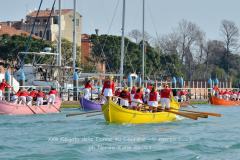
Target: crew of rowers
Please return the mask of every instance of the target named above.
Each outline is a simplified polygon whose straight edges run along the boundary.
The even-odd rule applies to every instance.
[[[140,110],[142,106],[146,104],[149,106],[149,110],[152,112],[157,112],[158,107],[161,107],[158,109],[162,110],[166,109],[170,109],[170,99],[173,95],[172,90],[173,89],[169,88],[168,84],[164,84],[162,89],[158,92],[155,86],[149,85],[145,90],[141,87],[137,88],[133,86],[130,92],[127,86],[122,89],[124,90],[118,89],[115,92],[115,86],[112,75],[109,78],[104,81],[103,88],[101,94],[102,95],[108,100],[112,97],[120,98],[119,99],[119,104],[124,107],[127,108],[135,110]],[[91,81],[87,81],[85,85],[85,87],[84,98],[89,99],[90,97],[91,91],[93,87],[92,86]],[[179,92],[179,94],[181,94],[186,97],[187,92],[186,91]],[[159,101],[161,104],[161,106],[159,106]]]
[[[228,89],[222,90],[221,91],[218,87],[218,85],[215,85],[213,88],[213,95],[221,99],[227,100],[231,100],[240,101],[240,91],[236,91]]]
[[[54,105],[56,98],[56,97],[58,93],[56,89],[52,87],[48,94],[45,94],[41,89],[37,90],[34,88],[30,88],[29,90],[23,89],[22,88],[17,91],[19,92],[15,92],[11,97],[11,102],[15,104],[32,105],[33,105],[34,102],[37,105],[35,106],[39,106],[43,105],[45,97],[48,105],[50,105],[48,104]],[[4,94],[5,88],[12,88],[5,80],[4,78],[0,84],[0,100],[4,100]]]

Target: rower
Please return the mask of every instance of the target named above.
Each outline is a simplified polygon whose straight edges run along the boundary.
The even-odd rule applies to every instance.
[[[20,93],[18,100],[19,98],[19,102],[18,103],[20,104],[24,104],[25,106],[26,102],[26,99],[29,94],[27,90],[25,89],[23,89]]]
[[[4,96],[3,94],[5,90],[5,88],[11,88],[11,86],[4,80],[6,79],[2,79],[2,82],[0,84],[0,100],[3,100]]]
[[[140,104],[143,103],[143,88],[138,88],[136,91],[136,92],[131,103],[132,108],[133,110],[137,110],[140,111],[139,102]]]
[[[132,101],[136,92],[136,87],[134,85],[131,90],[131,92],[130,97]]]
[[[18,102],[18,99],[22,90],[21,88],[20,88],[17,93],[16,93],[11,97],[11,101],[15,104],[19,103]]]
[[[30,92],[28,96],[27,97],[27,105],[32,105],[33,100],[35,99],[38,92],[37,92],[35,88],[30,88],[29,92],[30,90]]]
[[[219,91],[219,89],[217,84],[215,84],[215,86],[213,88],[213,95],[217,97],[218,97]]]
[[[84,98],[88,100],[90,99],[92,90],[93,89],[92,85],[91,80],[88,80],[85,85],[84,90]]]
[[[163,88],[160,92],[161,100],[161,109],[164,110],[164,108],[168,110],[170,109],[170,98],[172,95],[172,91],[168,86],[168,84],[164,84],[164,90]]]
[[[119,88],[115,91],[114,95],[119,97],[121,92],[121,89]]]
[[[158,103],[160,99],[159,93],[157,91],[155,87],[152,87],[152,89],[149,95],[148,103],[149,107],[150,105],[149,110],[153,112],[157,112]]]
[[[108,100],[110,100],[110,97],[112,97],[115,90],[115,84],[114,86],[113,76],[109,76],[109,77],[110,78],[105,81],[103,86],[102,93],[107,99]]]
[[[49,93],[49,97],[47,103],[48,101],[48,106],[49,104],[50,102],[53,106],[54,105],[56,97],[58,93],[56,89],[53,87],[52,87]]]
[[[37,97],[36,104],[38,106],[43,105],[43,99],[45,96],[45,94],[40,90],[38,90],[38,92],[36,96]]]
[[[130,94],[127,87],[124,87],[124,88],[121,92],[119,96],[120,97],[121,97],[120,101],[120,105],[124,107],[124,108],[128,108],[129,107],[130,95]]]

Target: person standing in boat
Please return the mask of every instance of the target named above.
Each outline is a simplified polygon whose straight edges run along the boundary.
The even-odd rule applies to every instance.
[[[213,95],[217,97],[218,97],[220,89],[219,91],[219,89],[217,83],[213,88]]]
[[[13,88],[4,80],[6,79],[2,79],[2,82],[0,84],[0,100],[3,100],[4,95],[3,94],[5,90],[5,88]]]
[[[148,103],[150,112],[157,112],[158,103],[160,99],[159,93],[157,91],[155,87],[152,87],[152,89],[150,93],[149,92],[149,96]]]
[[[112,97],[114,92],[115,92],[115,87],[113,79],[113,76],[109,76],[109,77],[110,78],[105,81],[103,86],[102,93],[107,99],[107,100],[111,99],[109,98]]]
[[[168,110],[169,108],[170,110],[170,99],[172,96],[172,91],[168,86],[168,84],[164,84],[164,90],[163,88],[160,92],[161,100],[161,109],[164,110],[164,108]]]
[[[28,91],[30,91],[29,95],[27,97],[27,105],[32,105],[33,100],[35,99],[38,92],[37,92],[35,88],[32,88]]]
[[[119,96],[121,98],[120,101],[120,105],[127,108],[128,107],[129,107],[130,98],[130,94],[127,87],[124,87],[124,88],[121,92]]]
[[[84,98],[88,100],[92,97],[91,96],[93,88],[91,81],[92,80],[88,80],[85,85],[84,90]]]
[[[47,103],[48,101],[48,106],[50,104],[54,105],[56,97],[58,93],[58,91],[53,87],[52,87],[49,93],[49,97]]]
[[[143,102],[143,87],[142,89],[141,87],[137,89],[132,101],[131,104],[133,110],[138,110],[139,112],[141,107],[138,105],[141,105]]]
[[[27,105],[26,104],[26,99],[28,95],[29,97],[29,94],[27,90],[25,89],[24,89],[20,92],[19,96],[18,100],[19,98],[19,104]]]
[[[38,92],[36,96],[37,97],[36,104],[38,106],[43,105],[43,100],[45,96],[45,93],[40,90],[38,90]]]

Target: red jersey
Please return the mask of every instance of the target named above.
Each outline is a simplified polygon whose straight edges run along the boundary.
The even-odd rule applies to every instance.
[[[180,93],[181,97],[183,95],[187,95],[189,93],[185,90],[181,90]]]
[[[86,83],[85,86],[85,88],[92,88],[92,85],[90,83]]]
[[[131,94],[135,94],[136,92],[136,87],[133,87],[131,91]]]
[[[219,89],[216,85],[215,87],[214,85],[213,90],[219,92]]]
[[[115,91],[115,96],[120,96],[121,91],[119,89]]]
[[[17,95],[19,97],[21,93],[21,91],[19,91],[16,93],[16,97]]]
[[[4,91],[5,88],[11,88],[11,86],[5,82],[1,82],[3,83],[0,83],[0,90]]]
[[[19,95],[19,96],[23,96],[27,97],[29,94],[27,91],[21,91]]]
[[[119,97],[120,97],[126,100],[130,101],[130,93],[127,91],[124,90],[120,93]]]
[[[55,94],[56,95],[58,93],[57,90],[50,90],[49,95],[51,94]]]
[[[105,81],[103,86],[102,93],[103,93],[105,88],[110,89],[112,89],[112,93],[116,92],[115,91],[115,89],[114,82],[112,81],[109,80]]]
[[[137,92],[136,94],[135,92],[134,99],[138,99],[142,100],[143,98],[143,93],[141,92]]]
[[[167,88],[163,89],[162,89],[160,93],[162,99],[163,98],[170,98],[171,89]]]
[[[40,91],[40,92],[37,93],[36,97],[40,97],[44,98],[45,96],[45,94],[44,93]]]
[[[38,92],[35,90],[34,90],[30,92],[29,96],[30,96],[34,98],[35,98]]]
[[[157,101],[158,96],[158,92],[156,91],[152,92],[150,92],[149,97],[149,101]]]

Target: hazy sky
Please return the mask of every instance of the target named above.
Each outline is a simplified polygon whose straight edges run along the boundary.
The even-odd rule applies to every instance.
[[[220,39],[219,27],[222,19],[233,20],[240,28],[240,0],[146,0],[146,30],[151,36],[156,36],[156,32],[160,35],[166,34],[171,32],[173,28],[175,28],[180,20],[185,19],[196,23],[204,32],[205,30],[208,39]],[[94,33],[95,28],[98,28],[100,34],[107,34],[105,33],[120,35],[121,33],[122,0],[77,0],[77,10],[83,17],[83,33]],[[15,20],[19,20],[25,17],[26,13],[30,10],[37,9],[41,0],[0,0],[0,21]],[[142,29],[142,0],[126,0],[127,9],[126,10],[126,31],[127,33],[133,29]],[[73,8],[73,0],[62,0],[62,4],[63,8]],[[53,0],[44,0],[43,2],[42,9],[51,8]],[[117,8],[116,15],[112,24],[111,25],[111,20],[114,16],[115,8]],[[55,6],[58,7],[58,2]]]

